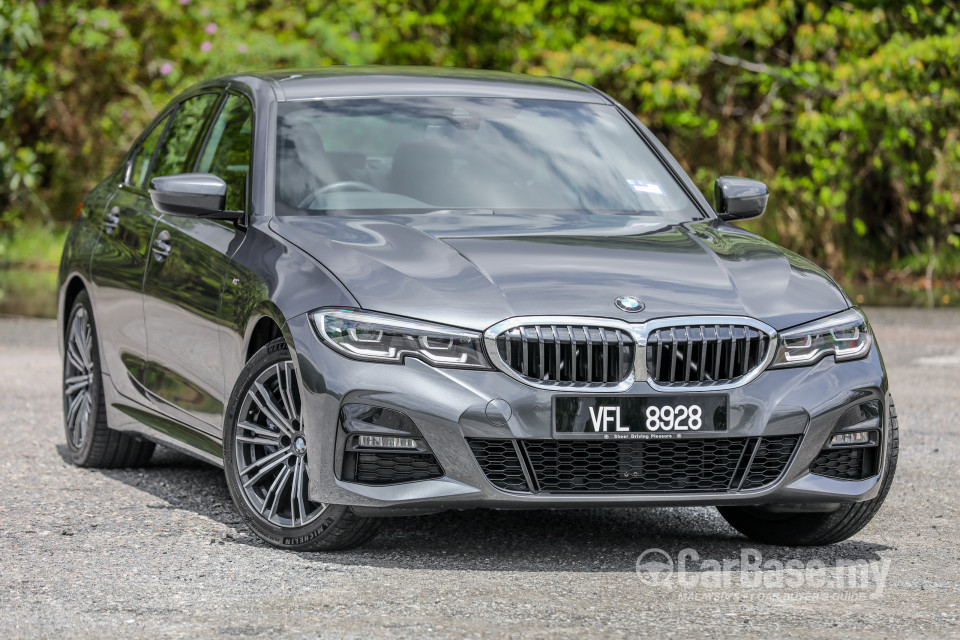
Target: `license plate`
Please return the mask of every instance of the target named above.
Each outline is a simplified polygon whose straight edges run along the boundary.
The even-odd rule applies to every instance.
[[[617,439],[634,440],[673,439],[693,437],[727,431],[727,396],[688,394],[669,396],[555,396],[554,401],[554,433],[557,438],[596,439],[607,440]]]

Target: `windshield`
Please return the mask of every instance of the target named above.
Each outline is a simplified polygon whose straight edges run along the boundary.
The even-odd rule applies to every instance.
[[[643,214],[682,222],[701,217],[694,204],[649,147],[613,106],[572,102],[494,98],[402,97],[375,99],[351,99],[280,103],[278,117],[276,202],[278,215],[414,213],[441,210],[489,210],[496,212],[558,212]]]

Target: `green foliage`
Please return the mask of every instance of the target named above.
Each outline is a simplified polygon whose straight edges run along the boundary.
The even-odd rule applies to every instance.
[[[134,3],[117,0],[0,0],[0,228],[21,219],[66,220],[92,184],[113,167],[130,141],[170,98],[202,77],[249,68],[343,64],[421,64],[489,68],[567,77],[597,86],[638,114],[664,141],[707,194],[718,174],[747,175],[765,180],[771,189],[770,213],[750,227],[820,262],[837,275],[874,275],[894,269],[930,274],[960,265],[960,21],[957,3],[931,0],[818,2],[798,0],[651,0],[643,2],[605,2],[589,0],[386,1],[358,0],[158,0]]]
[[[28,222],[22,224],[16,234],[0,234],[0,269],[5,270],[10,267],[34,270],[55,270],[60,261],[63,247],[68,231],[63,227],[39,226]]]

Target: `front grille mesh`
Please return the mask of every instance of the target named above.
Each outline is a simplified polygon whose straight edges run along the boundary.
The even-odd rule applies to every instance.
[[[499,488],[514,491],[528,491],[529,487],[523,471],[512,440],[470,440],[469,444],[477,460],[490,482]]]
[[[778,436],[767,438],[728,438],[658,441],[560,440],[518,440],[526,460],[518,458],[511,440],[469,440],[470,446],[484,472],[493,485],[503,488],[509,476],[512,490],[565,493],[603,492],[733,492],[765,486],[777,480],[785,469],[799,442],[799,436]],[[527,464],[534,485],[521,487],[522,467]]]
[[[585,384],[601,383],[616,384],[628,378],[635,361],[635,342],[630,333],[618,329],[588,326],[560,325],[517,326],[496,336],[496,345],[501,360],[515,372],[533,381],[561,384],[565,382]]]
[[[763,364],[771,344],[771,338],[765,333],[747,325],[703,325],[699,326],[682,326],[653,330],[647,337],[646,359],[648,372],[652,380],[661,384],[718,383],[733,381],[748,374]]]
[[[442,477],[443,473],[434,455],[427,453],[414,453],[378,451],[374,452],[358,452],[355,481],[364,484],[389,484]]]
[[[780,476],[791,457],[799,440],[798,436],[785,436],[781,437],[762,438],[758,444],[747,474],[742,486],[745,489],[757,488],[773,482]]]
[[[727,490],[743,445],[724,440],[696,440],[673,442],[550,441],[529,442],[525,443],[535,477],[542,490],[563,492],[576,491],[707,491]]]

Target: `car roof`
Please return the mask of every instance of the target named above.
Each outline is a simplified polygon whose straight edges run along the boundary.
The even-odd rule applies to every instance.
[[[278,101],[297,101],[355,97],[442,96],[522,98],[573,101],[608,105],[609,100],[602,94],[582,84],[562,79],[493,71],[462,69],[448,67],[378,66],[331,66],[311,69],[288,69],[247,72],[226,77],[219,80],[247,82],[258,79],[272,85]]]

